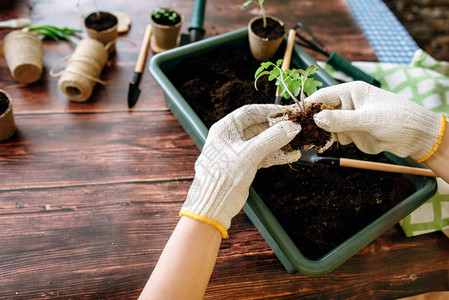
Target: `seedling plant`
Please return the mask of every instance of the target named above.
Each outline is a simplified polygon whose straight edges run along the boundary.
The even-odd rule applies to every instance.
[[[153,20],[160,24],[165,24],[165,22],[169,21],[173,24],[176,24],[180,19],[180,17],[177,12],[169,8],[157,8],[153,11],[152,16]]]
[[[298,106],[302,112],[305,112],[305,97],[310,95],[316,91],[318,87],[323,86],[322,82],[318,81],[311,77],[319,69],[314,65],[310,65],[306,70],[298,69],[287,69],[283,70],[281,67],[283,60],[279,59],[275,64],[272,62],[262,62],[260,67],[255,71],[255,80],[254,84],[257,91],[257,82],[262,76],[269,75],[268,80],[271,81],[276,80],[275,84],[278,88],[279,95],[287,99],[292,98]],[[297,98],[299,94],[299,101]]]
[[[251,3],[258,5],[260,6],[263,22],[263,27],[266,28],[267,26],[266,16],[265,11],[263,6],[264,0],[248,0],[238,7],[243,9],[248,7]]]

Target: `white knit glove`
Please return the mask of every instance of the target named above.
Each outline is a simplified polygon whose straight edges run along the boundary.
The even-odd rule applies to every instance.
[[[230,226],[231,220],[241,210],[247,199],[250,187],[258,168],[294,162],[300,158],[300,151],[284,153],[280,149],[287,144],[299,133],[301,126],[288,121],[281,122],[272,127],[268,126],[267,116],[275,110],[279,110],[281,106],[272,104],[265,105],[249,105],[239,108],[216,123],[211,127],[205,144],[200,155],[195,164],[195,177],[191,186],[186,200],[180,212],[180,216],[187,216],[214,226],[219,230],[224,238],[228,237],[227,230]]]
[[[316,102],[322,102],[340,109],[334,110],[325,110],[315,115],[314,120],[319,127],[334,134],[337,140],[344,145],[354,142],[357,147],[365,153],[374,154],[387,151],[401,157],[410,156],[419,162],[424,161],[434,153],[442,139],[446,123],[445,116],[441,116],[422,107],[400,96],[375,87],[364,82],[357,81],[326,88],[320,90],[308,97],[305,101]]]

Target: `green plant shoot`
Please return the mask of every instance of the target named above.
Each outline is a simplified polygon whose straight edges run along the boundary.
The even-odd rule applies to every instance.
[[[248,0],[238,7],[243,9],[248,7],[251,3],[253,3],[260,6],[263,22],[264,29],[267,25],[266,16],[265,14],[265,11],[263,6],[264,0]]]
[[[271,81],[276,80],[275,85],[278,86],[279,95],[284,97],[286,99],[292,98],[302,111],[305,111],[305,105],[304,100],[306,96],[309,96],[316,91],[318,87],[323,86],[322,82],[318,81],[311,77],[318,69],[315,65],[310,65],[306,70],[298,69],[288,69],[282,70],[281,66],[283,61],[281,58],[275,64],[271,62],[262,62],[260,67],[255,71],[255,87],[257,91],[257,80],[263,76],[268,75],[268,80]],[[297,100],[298,94],[300,99]]]
[[[155,20],[164,19],[162,18],[167,19],[175,23],[179,18],[178,14],[173,10],[169,8],[157,8],[153,11],[152,16]]]
[[[74,45],[76,44],[69,36],[73,34],[82,32],[81,30],[66,28],[67,27],[61,28],[60,28],[50,25],[38,25],[34,26],[29,26],[22,29],[22,31],[29,32],[31,32],[37,35],[42,35],[46,38],[49,38],[55,40],[65,40],[69,42]]]

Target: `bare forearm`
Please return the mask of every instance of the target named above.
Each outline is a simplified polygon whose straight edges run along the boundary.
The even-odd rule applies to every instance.
[[[221,236],[218,230],[210,225],[191,219],[187,217],[182,217],[166,245],[158,262],[139,299],[202,299],[215,264],[221,241]]]
[[[442,141],[437,150],[431,157],[424,162],[424,163],[444,180],[449,183],[449,124],[446,124],[446,131],[443,137]]]

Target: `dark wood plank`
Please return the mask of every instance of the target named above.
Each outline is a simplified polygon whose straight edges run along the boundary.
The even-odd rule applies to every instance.
[[[12,139],[0,144],[0,175],[2,179],[0,190],[11,189],[90,184],[101,184],[115,182],[123,182],[193,178],[193,165],[199,153],[197,148],[182,129],[176,119],[168,112],[103,113],[92,114],[88,113],[72,114],[49,114],[15,115],[18,131]]]
[[[28,299],[42,297],[110,298],[136,298],[155,264],[178,218],[177,214],[191,181],[181,181],[92,185],[70,187],[30,189],[11,191],[0,191],[0,213],[1,227],[0,238],[2,245],[0,252],[0,265],[1,299]]]
[[[2,224],[1,238],[6,241],[0,250],[2,296],[8,300],[17,293],[22,300],[37,296],[86,297],[99,297],[116,298],[137,296],[154,266],[178,218],[177,213],[184,199],[191,181],[112,184],[18,190],[14,191],[0,191],[0,217]],[[410,239],[406,238],[395,226],[327,276],[315,278],[297,274],[288,274],[263,239],[244,214],[240,213],[234,220],[230,233],[230,239],[223,241],[216,266],[205,299],[241,299],[251,295],[255,298],[288,299],[300,297],[304,299],[331,298],[336,299],[385,298],[395,298],[426,291],[447,289],[448,280],[447,261],[441,260],[447,253],[449,241],[439,233]]]
[[[411,239],[405,237],[398,227],[392,228],[328,275],[316,278],[298,274],[288,274],[279,263],[273,253],[264,249],[258,241],[258,233],[251,231],[235,230],[238,225],[230,233],[231,241],[224,241],[215,270],[208,288],[207,299],[241,299],[250,296],[251,299],[394,299],[426,292],[440,290],[448,290],[449,286],[447,250],[449,244],[448,240],[441,232]],[[249,247],[244,252],[239,247]],[[231,239],[237,239],[241,242],[235,242]],[[238,220],[245,217],[239,215]],[[237,255],[240,251],[244,255]]]

